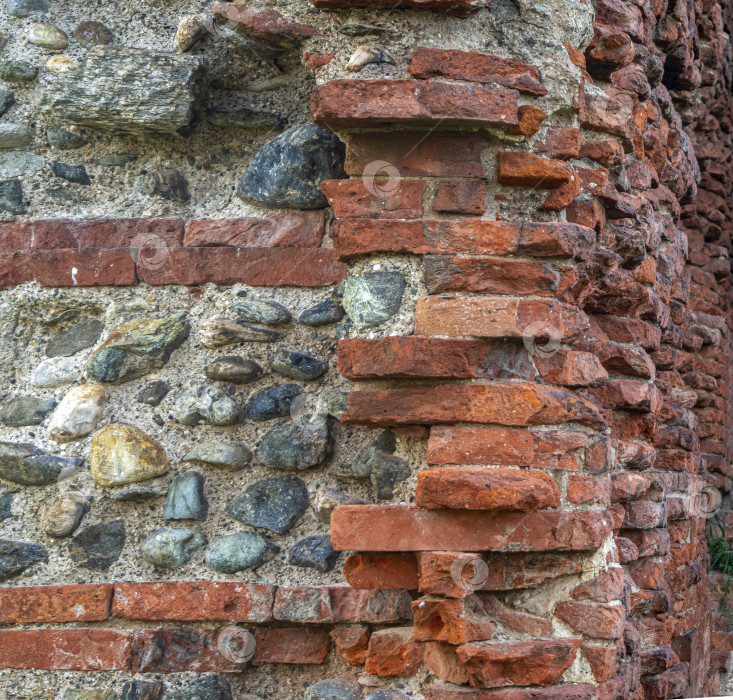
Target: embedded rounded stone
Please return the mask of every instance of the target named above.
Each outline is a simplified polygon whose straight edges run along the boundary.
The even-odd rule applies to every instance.
[[[241,198],[252,200],[270,207],[301,209],[321,209],[329,205],[320,185],[325,180],[344,178],[344,146],[335,134],[312,124],[290,128],[264,145],[252,160],[239,185],[238,193]]]
[[[239,471],[252,461],[252,454],[248,447],[242,443],[237,442],[211,441],[195,445],[183,458],[183,461],[198,461],[210,466],[219,467],[231,471]]]
[[[38,69],[24,61],[16,60],[4,60],[0,62],[0,79],[9,83],[28,83],[36,80],[38,73]]]
[[[61,28],[49,23],[37,23],[31,27],[27,35],[28,41],[32,44],[48,50],[57,51],[62,51],[67,47],[69,42],[68,36]]]
[[[308,688],[304,696],[304,700],[359,700],[363,697],[362,688],[358,682],[345,679],[331,679],[317,682]]]
[[[304,391],[296,384],[284,384],[271,387],[254,394],[246,405],[246,417],[255,421],[265,421],[289,415],[293,400]]]
[[[57,55],[50,58],[46,63],[47,70],[51,72],[59,75],[77,71],[82,66],[66,56]]]
[[[326,299],[318,304],[303,311],[298,318],[300,324],[312,326],[319,326],[331,324],[341,321],[345,315],[343,307],[330,299]]]
[[[50,146],[59,150],[72,150],[80,148],[88,143],[87,137],[83,134],[77,131],[70,130],[60,127],[53,126],[48,128],[46,135],[47,142]]]
[[[15,494],[11,493],[5,493],[0,496],[0,522],[13,517],[12,510],[12,505],[15,498]]]
[[[78,439],[87,435],[92,432],[101,418],[107,403],[107,393],[103,386],[87,384],[75,387],[67,392],[52,416],[48,426],[48,434],[51,439],[57,442],[66,442]]]
[[[233,309],[244,321],[252,323],[261,323],[267,325],[276,325],[288,323],[293,319],[287,308],[277,302],[270,300],[245,300],[233,304]]]
[[[73,31],[73,36],[84,48],[90,48],[94,46],[111,44],[114,40],[112,32],[103,24],[97,21],[86,21],[79,24]]]
[[[401,273],[394,271],[379,271],[367,273],[359,277],[350,276],[346,280],[344,286],[343,305],[357,328],[362,329],[376,326],[388,320],[398,312],[406,285],[405,280]]]
[[[295,476],[286,475],[263,479],[253,484],[227,504],[226,511],[230,516],[244,524],[267,529],[283,535],[290,530],[307,509],[309,504],[308,491],[303,481]]]
[[[50,4],[49,0],[6,0],[5,5],[7,13],[15,17],[21,18],[36,14],[42,14],[47,12],[50,8]]]
[[[379,690],[367,696],[364,700],[410,700],[408,696],[400,691],[393,689],[387,689],[383,690]]]
[[[0,211],[6,212],[14,215],[27,213],[27,208],[23,201],[23,194],[22,185],[18,179],[13,179],[0,182]]]
[[[102,321],[92,318],[83,318],[69,327],[55,333],[49,340],[46,347],[46,354],[48,358],[61,357],[69,357],[96,344],[103,332],[105,325]]]
[[[58,177],[73,183],[87,186],[91,184],[91,180],[84,166],[76,166],[64,163],[52,163],[51,168],[52,172]]]
[[[204,346],[211,349],[244,342],[274,342],[283,337],[281,333],[272,329],[262,328],[240,321],[236,321],[220,317],[213,317],[205,322],[201,331],[201,341]]]
[[[226,356],[215,361],[206,367],[204,371],[205,376],[213,380],[230,382],[236,384],[245,384],[256,380],[263,375],[264,371],[260,365],[253,361],[237,356]]]
[[[87,375],[97,381],[106,382],[125,381],[139,377],[153,370],[162,368],[169,360],[174,350],[180,347],[189,334],[190,328],[184,314],[180,313],[160,319],[136,318],[121,325],[113,331],[88,361],[86,367]]]
[[[80,377],[80,373],[73,358],[61,357],[47,359],[37,365],[33,372],[31,378],[31,384],[36,387],[41,388],[56,388],[76,382]]]
[[[4,123],[0,125],[0,149],[7,150],[21,148],[25,147],[31,144],[33,140],[33,131],[27,126],[22,124],[8,123]]]
[[[136,186],[136,190],[144,194],[158,196],[165,200],[176,201],[183,203],[188,201],[191,197],[190,193],[188,179],[179,171],[172,168],[161,168],[146,173],[140,177]]]
[[[78,565],[91,570],[102,571],[108,570],[120,557],[126,540],[125,524],[123,519],[109,522],[92,525],[79,532],[71,541],[70,548],[71,559]]]
[[[271,362],[271,366],[272,370],[283,376],[293,379],[304,381],[316,379],[326,373],[329,367],[327,363],[312,356],[297,351],[281,348],[276,353]]]
[[[205,16],[199,15],[185,15],[181,17],[174,39],[174,44],[179,51],[184,52],[188,50],[200,39],[206,36],[208,30],[205,20]]]
[[[90,454],[90,464],[93,477],[98,486],[107,487],[126,485],[151,479],[165,474],[169,469],[169,463],[164,449],[159,443],[134,426],[118,423],[113,423],[96,432],[92,438]]]
[[[46,535],[56,538],[62,538],[72,535],[80,524],[84,516],[90,510],[89,498],[79,492],[67,492],[56,497],[41,507],[38,514],[40,525]]]
[[[297,542],[290,551],[289,562],[294,565],[305,568],[312,568],[322,573],[330,571],[334,568],[340,554],[331,547],[330,535],[322,534],[307,537]]]
[[[255,568],[268,561],[278,554],[280,549],[263,536],[256,533],[243,532],[220,537],[212,541],[208,546],[205,553],[205,561],[208,566],[221,573],[232,574],[248,569]]]
[[[83,463],[83,459],[76,457],[62,457],[51,454],[33,445],[24,443],[0,442],[0,477],[18,484],[33,486],[43,486],[57,481],[61,474],[71,474],[79,470]]]
[[[48,555],[46,549],[41,545],[37,543],[7,540],[0,540],[0,581],[4,581],[19,575],[35,564],[48,562]]]
[[[200,384],[186,391],[177,398],[173,412],[175,419],[185,425],[194,426],[203,421],[215,425],[231,425],[242,421],[244,416],[241,407],[219,389],[213,386],[205,384]]]
[[[226,679],[218,675],[211,675],[198,680],[180,690],[174,690],[166,694],[163,700],[233,700],[233,697],[230,684]]]
[[[148,384],[136,395],[135,399],[137,402],[146,404],[156,408],[170,391],[170,387],[165,381],[159,380]]]
[[[311,416],[300,416],[299,419],[273,429],[264,436],[257,450],[257,461],[268,466],[279,469],[296,469],[301,470],[310,468],[320,465],[328,456],[330,447],[329,440],[329,430],[326,420],[323,416],[313,415]]]
[[[156,530],[147,537],[141,546],[141,553],[143,557],[157,568],[166,569],[175,569],[188,562],[196,551],[205,545],[205,538],[200,532],[185,528],[161,528]]]
[[[331,390],[325,390],[319,395],[315,413],[322,415],[330,415],[340,420],[342,416],[346,411],[348,407],[348,393]]]
[[[33,396],[22,395],[11,397],[0,405],[0,423],[10,427],[20,427],[36,425],[40,425],[47,416],[51,414],[58,404],[55,400]]]
[[[206,519],[208,512],[208,503],[205,493],[205,479],[199,472],[191,471],[176,476],[169,487],[168,496],[163,516],[165,520],[186,520],[191,519],[201,521]]]

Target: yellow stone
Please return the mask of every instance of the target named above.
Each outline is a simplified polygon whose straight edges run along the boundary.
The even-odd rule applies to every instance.
[[[27,37],[30,43],[49,50],[58,51],[64,50],[69,44],[68,36],[64,31],[54,25],[47,23],[37,23],[31,27]]]
[[[59,74],[74,71],[79,69],[80,65],[65,56],[54,56],[47,61],[46,68],[51,72]]]

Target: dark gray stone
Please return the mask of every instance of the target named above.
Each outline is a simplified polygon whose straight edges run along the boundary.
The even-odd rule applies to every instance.
[[[14,428],[41,424],[46,417],[51,414],[57,405],[55,400],[33,396],[22,395],[11,397],[0,405],[0,423]]]
[[[25,542],[6,540],[0,540],[0,581],[4,581],[19,575],[35,564],[41,562],[48,563],[48,555],[46,549],[41,545],[37,543]]]
[[[188,181],[183,174],[176,170],[171,168],[163,168],[145,174],[139,179],[138,188],[142,193],[149,195],[156,195],[166,200],[182,202],[186,202],[191,198]]]
[[[158,700],[161,694],[163,687],[163,683],[156,681],[127,681],[122,687],[121,700]]]
[[[16,178],[0,182],[0,211],[6,212],[15,215],[27,213],[27,208],[23,201],[23,196],[22,183]]]
[[[302,209],[319,209],[328,206],[327,200],[320,187],[323,181],[329,179],[339,179],[345,176],[343,171],[345,151],[344,146],[335,134],[311,123],[289,129],[264,145],[252,160],[240,183],[238,194],[242,199],[250,199],[270,207]]]
[[[105,155],[98,159],[97,164],[103,167],[119,167],[128,163],[136,161],[138,159],[138,155],[134,154],[116,153]]]
[[[207,121],[214,126],[225,127],[233,127],[252,131],[266,129],[276,129],[280,130],[284,123],[283,118],[276,114],[268,112],[259,112],[245,108],[233,110],[229,110],[216,108],[206,110]]]
[[[302,325],[317,326],[327,325],[341,321],[345,315],[343,307],[330,299],[326,299],[318,304],[303,311],[299,316],[298,320]]]
[[[404,278],[401,273],[394,271],[379,271],[367,273],[359,277],[348,277],[344,285],[343,305],[355,325],[359,329],[374,327],[388,320],[398,312],[406,285]]]
[[[0,89],[0,117],[4,116],[15,103],[15,97],[13,92],[5,89]]]
[[[323,573],[333,570],[340,554],[331,547],[330,535],[322,534],[307,537],[297,542],[291,549],[289,559],[290,563],[296,566],[307,568],[312,568]]]
[[[170,391],[169,385],[164,380],[160,380],[147,384],[136,396],[136,401],[154,407],[158,406]]]
[[[141,553],[144,558],[158,568],[167,569],[175,569],[188,562],[195,552],[206,544],[205,538],[199,531],[183,528],[161,528],[156,530],[148,536],[141,546]]]
[[[327,363],[312,356],[297,351],[281,348],[276,353],[271,362],[271,369],[281,375],[292,379],[304,381],[316,379],[324,374],[328,369]]]
[[[233,574],[248,569],[255,568],[268,561],[280,552],[280,548],[274,545],[265,537],[257,533],[243,532],[220,537],[212,541],[208,546],[205,553],[205,560],[207,565],[216,571],[228,574]]]
[[[234,303],[232,308],[244,321],[254,323],[261,323],[267,325],[276,325],[288,323],[292,320],[291,314],[286,307],[274,301],[268,300],[247,300]]]
[[[328,456],[330,447],[328,426],[325,416],[311,415],[313,416],[300,416],[298,420],[289,422],[270,431],[263,438],[256,452],[257,461],[268,466],[279,469],[296,469],[301,470],[310,468],[320,465]]]
[[[214,425],[230,425],[243,421],[244,413],[239,405],[217,387],[205,384],[200,384],[186,391],[177,398],[173,412],[175,419],[185,425],[194,426],[204,422]]]
[[[385,690],[380,690],[370,694],[363,700],[410,700],[410,697],[400,691],[393,689],[387,689]]]
[[[46,344],[46,357],[70,357],[85,349],[95,345],[103,333],[105,326],[104,322],[94,318],[83,318],[69,327],[56,333]]]
[[[187,134],[190,130],[200,103],[206,91],[205,71],[202,59],[197,56],[123,47],[97,46],[90,50],[81,68],[59,76],[40,97],[39,110],[50,119],[109,132],[137,135],[164,134]]]
[[[304,700],[360,700],[363,696],[362,689],[358,682],[345,679],[332,679],[318,682],[308,688],[304,696]]]
[[[97,571],[106,571],[118,560],[123,550],[126,538],[125,523],[121,520],[95,524],[85,528],[71,540],[70,553],[72,560],[81,567]]]
[[[72,131],[56,126],[52,126],[47,129],[46,136],[47,141],[50,146],[59,150],[74,150],[80,148],[88,143],[88,140],[84,134]]]
[[[264,371],[260,365],[253,361],[237,356],[226,356],[215,361],[206,367],[204,371],[205,376],[213,380],[230,382],[236,384],[246,384],[254,381],[263,375]]]
[[[207,465],[221,468],[231,471],[239,471],[252,461],[252,454],[248,447],[240,442],[211,441],[197,444],[183,457],[183,461],[194,461],[201,462]]]
[[[0,496],[0,522],[13,517],[12,512],[12,504],[16,495],[12,493],[5,493]]]
[[[303,392],[300,386],[293,384],[284,384],[274,386],[256,393],[252,396],[246,406],[246,418],[256,421],[265,421],[289,415],[292,401]]]
[[[130,488],[111,495],[112,500],[127,502],[145,502],[159,498],[164,495],[164,493],[155,489],[149,488]]]
[[[27,126],[22,124],[12,123],[0,123],[0,150],[20,150],[30,145],[33,140],[33,131]]]
[[[38,73],[37,68],[24,61],[14,60],[4,60],[0,62],[0,79],[6,82],[15,84],[28,83],[36,80]]]
[[[251,485],[242,493],[232,499],[226,506],[226,512],[232,517],[244,524],[267,529],[282,535],[291,529],[308,508],[309,498],[307,489],[303,481],[295,476],[286,475],[263,479]]]
[[[94,46],[107,45],[113,43],[114,37],[110,29],[103,24],[97,21],[86,21],[81,23],[74,29],[73,34],[74,38],[85,48],[91,48]]]
[[[5,5],[7,13],[13,16],[21,18],[36,14],[42,14],[47,12],[50,8],[50,4],[49,0],[6,0]]]
[[[165,695],[164,700],[233,700],[230,684],[227,680],[220,676],[216,675],[212,675],[203,678],[192,683],[191,685],[184,689],[173,691]]]
[[[91,180],[84,166],[76,166],[63,163],[52,163],[51,168],[52,172],[58,177],[73,183],[83,185],[91,185]]]
[[[394,490],[397,484],[409,478],[411,471],[408,463],[393,454],[396,448],[396,436],[390,431],[384,431],[374,442],[359,450],[354,456],[351,463],[351,475],[359,479],[371,481],[377,490],[377,497],[381,500],[389,500],[394,494]]]
[[[164,520],[186,520],[191,519],[202,521],[206,519],[208,512],[208,503],[205,493],[205,479],[199,472],[191,471],[176,476],[170,486],[164,514]]]
[[[63,471],[69,471],[79,469],[83,463],[83,459],[76,457],[62,457],[53,455],[30,444],[22,443],[0,442],[0,477],[18,484],[33,486],[41,486],[55,482]]]

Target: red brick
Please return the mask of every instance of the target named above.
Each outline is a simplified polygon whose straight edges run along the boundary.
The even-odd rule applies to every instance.
[[[158,247],[177,248],[182,244],[184,232],[184,221],[180,219],[151,218],[147,219],[126,219],[100,219],[96,220],[62,219],[36,220],[33,224],[33,239],[32,248],[37,249],[48,249],[123,248]]]
[[[337,655],[342,662],[350,666],[360,666],[365,664],[367,655],[370,632],[368,627],[364,626],[356,626],[354,627],[342,627],[335,629],[330,632],[330,636],[335,646]]]
[[[273,610],[273,619],[301,623],[321,623],[334,622],[336,618],[332,607],[330,593],[328,587],[279,587],[276,592]]]
[[[113,586],[108,584],[87,585],[7,587],[0,588],[0,623],[7,624],[49,623],[54,622],[84,622],[106,620],[110,615]]]
[[[596,239],[595,233],[590,229],[573,224],[559,223],[521,223],[468,219],[453,221],[442,220],[414,221],[343,220],[334,222],[332,234],[337,255],[343,259],[375,252],[390,252],[424,254],[473,254],[506,255],[514,253],[536,257],[568,258],[575,257],[583,258],[591,251]]]
[[[623,160],[624,152],[622,145],[618,141],[606,140],[586,140],[580,148],[580,158],[588,158],[596,161],[602,165],[609,168],[622,164]]]
[[[596,681],[602,683],[610,680],[615,677],[618,671],[619,667],[620,658],[623,654],[623,650],[619,645],[609,646],[604,646],[586,643],[581,646],[581,655],[589,664],[594,677]]]
[[[527,295],[560,297],[571,293],[573,286],[578,283],[577,270],[573,267],[549,263],[508,260],[500,258],[478,257],[426,256],[424,263],[424,276],[429,295],[457,291],[468,291],[499,295]]]
[[[378,177],[385,173],[381,170],[374,179],[329,180],[322,182],[321,186],[337,218],[371,218],[394,219],[415,219],[423,216],[423,198],[426,186],[425,181]]]
[[[368,675],[389,676],[411,676],[417,674],[422,664],[424,651],[423,645],[412,641],[413,627],[404,627],[380,630],[373,632],[370,638],[365,669]]]
[[[446,468],[423,469],[419,472],[415,501],[419,507],[432,509],[443,508],[496,511],[530,511],[542,508],[558,507],[560,503],[560,492],[556,482],[544,472],[480,467],[450,467]]]
[[[610,506],[609,479],[583,475],[569,475],[567,485],[567,501],[573,505],[590,504],[601,504],[606,506]]]
[[[661,340],[661,330],[641,320],[614,316],[594,316],[593,321],[603,333],[607,334],[610,340],[625,343],[632,343],[640,346],[648,351],[658,350]]]
[[[528,139],[538,132],[547,116],[546,112],[535,105],[521,105],[518,109],[518,125],[506,132],[510,135],[517,136],[523,136]]]
[[[432,126],[440,120],[442,127],[469,126],[509,126],[518,124],[517,91],[478,85],[468,85],[412,80],[390,80],[386,79],[368,80],[346,79],[332,81],[315,87],[310,100],[314,122],[326,128],[335,129],[400,125],[409,126]]]
[[[426,688],[426,700],[591,700],[596,696],[596,686],[588,684],[574,683],[555,685],[545,688],[538,687],[522,688],[505,688],[493,690],[484,690],[446,683],[433,683]],[[605,695],[603,700],[608,700]]]
[[[31,222],[9,221],[0,222],[0,251],[7,251],[26,250],[31,248],[33,227]]]
[[[320,247],[325,229],[324,211],[293,211],[282,213],[274,213],[266,218],[227,218],[207,220],[190,220],[182,245],[189,247],[214,247],[225,246],[245,248],[294,247],[303,248]]]
[[[550,636],[552,632],[552,625],[549,620],[530,614],[519,612],[502,603],[492,595],[485,595],[481,597],[486,613],[504,628],[518,633],[541,637]]]
[[[546,211],[559,212],[570,206],[577,196],[581,195],[581,181],[578,175],[572,173],[569,180],[566,184],[550,191],[542,205],[539,208],[540,211]]]
[[[610,522],[604,511],[580,511],[569,513],[554,511],[536,511],[532,513],[486,513],[478,511],[434,511],[404,506],[364,506],[338,506],[332,515],[331,526],[332,546],[338,551],[420,551],[437,550],[460,551],[535,551],[596,549],[610,533]]]
[[[493,55],[472,51],[449,50],[423,47],[418,47],[413,53],[411,63],[408,67],[408,72],[416,78],[427,79],[440,77],[482,83],[493,83],[533,95],[547,95],[547,89],[543,86],[537,68],[522,61],[513,59],[503,59]]]
[[[474,8],[475,0],[400,0],[400,8],[405,8],[421,10],[430,10],[461,14]],[[365,7],[394,9],[394,0],[311,0],[314,6],[323,9],[338,9],[361,8]]]
[[[597,399],[605,408],[620,409],[658,413],[661,408],[663,399],[661,393],[657,387],[652,384],[634,380],[620,379],[622,380],[610,380],[598,387],[585,389],[585,391]]]
[[[307,69],[311,74],[315,74],[318,68],[328,65],[338,53],[337,51],[333,51],[326,54],[304,51],[302,57],[303,62]]]
[[[581,201],[575,200],[568,205],[566,209],[566,217],[568,222],[574,223],[588,227],[600,232],[605,228],[606,222],[606,217],[604,207],[595,199],[587,201]]]
[[[334,617],[339,622],[381,624],[395,624],[411,619],[411,612],[410,607],[411,599],[409,593],[405,589],[356,590],[348,586],[334,586],[329,588]]]
[[[529,187],[541,189],[552,189],[564,185],[572,179],[572,172],[569,166],[562,161],[550,159],[524,152],[501,152],[498,156],[498,180],[500,184],[512,186]]]
[[[378,339],[347,339],[339,342],[338,353],[338,368],[342,376],[351,379],[380,378],[386,377],[399,378],[437,377],[448,378],[467,378],[474,377],[503,378],[508,368],[512,376],[529,379],[534,376],[527,351],[521,344],[503,341],[459,339],[427,338],[413,336],[403,337],[392,336]]]
[[[130,633],[105,629],[30,629],[28,630],[0,630],[0,667],[6,669],[26,669],[80,671],[106,671],[119,670],[130,671],[132,667],[132,641]]]
[[[574,452],[583,447],[589,437],[585,433],[574,431],[534,431],[476,427],[436,426],[431,429],[428,445],[427,460],[429,464],[495,464],[507,466],[523,466],[541,468],[558,468],[576,470],[580,468],[580,462]]]
[[[623,605],[608,606],[581,602],[563,602],[556,606],[554,614],[569,625],[575,632],[599,639],[616,639],[621,638],[626,619],[626,612]]]
[[[356,553],[349,556],[344,564],[343,573],[346,580],[353,589],[399,589],[416,590],[418,586],[418,568],[415,554],[400,554]]]
[[[437,193],[432,205],[433,211],[452,213],[482,215],[485,210],[484,200],[486,191],[486,185],[484,181],[464,179],[455,179],[451,180],[440,180]]]
[[[469,678],[468,673],[463,663],[459,658],[456,652],[456,648],[452,645],[440,642],[429,642],[424,644],[424,663],[431,673],[441,680],[459,684],[469,683]]]
[[[573,662],[583,639],[562,639],[554,640],[479,642],[460,646],[457,650],[459,657],[465,663],[474,686],[487,688],[516,685],[553,685]]]
[[[431,296],[418,298],[415,313],[416,322],[415,331],[416,335],[459,337],[471,336],[483,338],[522,338],[526,336],[528,341],[540,340],[547,335],[553,338],[570,340],[586,332],[588,321],[586,315],[576,308],[555,301],[484,296],[470,297]]]
[[[471,596],[462,599],[421,598],[411,603],[414,614],[414,641],[420,642],[439,641],[456,645],[473,641],[490,639],[498,627],[486,614],[478,597]]]
[[[192,286],[210,283],[225,285],[243,283],[255,286],[294,286],[315,287],[336,284],[345,278],[347,270],[345,265],[336,260],[332,250],[316,248],[236,248],[226,247],[194,248],[171,250],[160,269],[148,269],[139,265],[138,272],[140,280],[152,285],[178,284]]]
[[[562,126],[550,126],[547,130],[544,141],[535,141],[533,144],[533,151],[554,158],[565,160],[579,157],[580,149],[583,143],[584,139],[580,131],[576,127]]]
[[[482,385],[443,385],[432,387],[407,387],[399,389],[353,392],[349,394],[347,412],[341,417],[344,422],[375,427],[397,425],[426,425],[454,422],[493,423],[510,426],[523,426],[564,423],[574,421],[595,428],[604,428],[607,420],[594,404],[561,388],[523,382],[503,383],[496,382]]]
[[[304,664],[321,664],[326,660],[330,647],[330,638],[326,629],[293,628],[275,628],[271,629],[260,627],[255,632],[256,651],[252,661],[252,666],[259,666],[266,663]]]
[[[268,585],[200,581],[196,582],[129,583],[116,584],[112,610],[113,617],[143,620],[219,621],[263,623],[271,620],[275,588]]]
[[[361,177],[366,169],[376,161],[385,161],[399,172],[401,177],[420,177],[424,176],[445,177],[486,178],[486,173],[481,161],[481,152],[486,146],[485,138],[475,134],[401,132],[367,133],[363,134],[355,133],[346,136],[346,159],[345,170],[349,175]]]
[[[590,386],[597,385],[608,378],[608,373],[596,356],[588,352],[579,352],[560,349],[556,352],[546,357],[540,354],[534,358],[535,364],[542,379],[549,383],[571,387]]]
[[[581,127],[592,131],[605,132],[624,138],[626,143],[630,144],[635,128],[633,115],[638,105],[638,99],[636,95],[611,87],[606,95],[589,94],[581,91],[577,100],[577,105]],[[583,149],[580,154],[583,158]]]

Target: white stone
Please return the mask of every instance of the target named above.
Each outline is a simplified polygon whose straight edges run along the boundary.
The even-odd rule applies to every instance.
[[[93,431],[100,419],[107,403],[107,393],[101,385],[87,384],[75,387],[68,391],[52,415],[48,428],[48,434],[51,439],[57,442],[66,442],[78,439],[87,435]]]
[[[80,371],[76,366],[76,362],[75,358],[59,357],[45,360],[38,365],[34,370],[32,374],[31,381],[32,386],[40,388],[54,388],[64,386],[76,382],[80,377]]]

